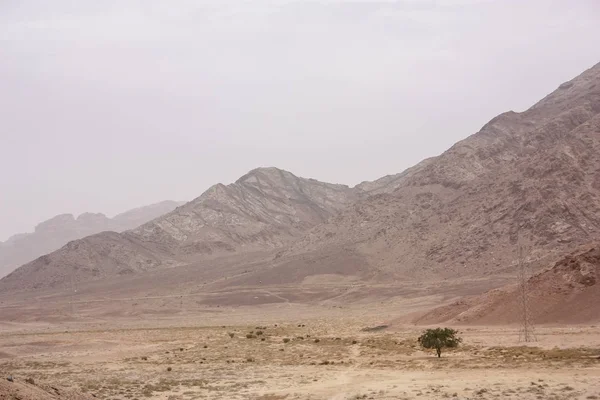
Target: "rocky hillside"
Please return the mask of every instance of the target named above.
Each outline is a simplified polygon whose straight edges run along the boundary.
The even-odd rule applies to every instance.
[[[558,257],[578,245],[600,238],[600,63],[562,86],[525,112],[507,112],[493,119],[477,133],[458,143],[440,156],[426,160],[399,176],[383,178],[388,185],[392,180],[394,188],[361,200],[326,223],[315,227],[285,255],[316,254],[342,248],[364,256],[372,269],[385,277],[420,278],[435,278],[493,274],[508,271],[515,266],[517,241],[532,249],[530,261],[539,264]],[[369,189],[376,184],[362,184]]]
[[[172,201],[164,201],[159,203],[137,208],[118,215],[113,218],[109,218],[100,213],[84,213],[76,218],[71,214],[58,215],[37,225],[33,233],[25,233],[14,235],[5,242],[0,242],[0,277],[4,276],[19,266],[31,261],[43,255],[58,249],[70,241],[105,231],[114,231],[119,232],[134,228],[153,219],[171,211],[183,203]]]
[[[599,64],[566,83],[524,112],[507,112],[494,118],[478,132],[458,143],[438,157],[430,158],[403,172],[350,188],[297,177],[290,173],[273,168],[263,168],[252,171],[231,185],[215,185],[198,198],[155,220],[122,234],[104,233],[76,241],[19,269],[0,281],[0,290],[8,290],[64,286],[69,278],[80,281],[160,269],[187,264],[199,269],[195,279],[200,279],[208,260],[225,255],[266,252],[264,260],[221,285],[261,285],[269,282],[291,284],[317,281],[322,274],[332,282],[342,275],[349,280],[386,281],[397,279],[436,279],[492,275],[515,272],[517,242],[532,250],[528,261],[535,266],[547,265],[578,246],[600,239],[600,68]]]
[[[274,168],[261,168],[252,171],[230,185],[219,184],[212,187],[199,197],[169,213],[130,231],[119,234],[112,232],[105,232],[71,242],[62,248],[21,267],[0,281],[0,290],[14,290],[64,286],[70,284],[72,278],[77,282],[104,278],[185,264],[190,262],[232,253],[269,250],[283,246],[302,235],[306,230],[325,221],[355,200],[356,192],[346,186],[323,183],[312,179],[299,178],[288,172]]]
[[[534,323],[592,323],[600,321],[600,307],[595,306],[600,302],[600,246],[592,246],[586,250],[575,252],[563,258],[551,268],[540,273],[528,280],[529,306]],[[457,324],[518,324],[522,313],[522,304],[517,284],[511,286],[495,290],[482,295],[461,299],[447,306],[438,308],[419,318],[416,322],[422,324],[452,323]]]

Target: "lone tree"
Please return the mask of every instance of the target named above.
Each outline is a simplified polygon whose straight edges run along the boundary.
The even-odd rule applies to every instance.
[[[441,357],[442,348],[455,348],[462,342],[462,338],[458,337],[458,331],[450,328],[438,328],[434,329],[427,329],[418,339],[419,344],[424,348],[429,349],[435,349],[438,357]]]

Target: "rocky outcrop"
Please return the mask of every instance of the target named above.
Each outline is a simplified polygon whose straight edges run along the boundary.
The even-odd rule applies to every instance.
[[[594,323],[600,321],[600,308],[596,306],[600,300],[600,289],[598,281],[600,277],[600,246],[590,246],[584,250],[580,250],[566,256],[557,262],[553,267],[530,278],[527,282],[528,306],[531,320],[536,324],[553,323]],[[451,304],[433,310],[415,321],[420,324],[436,324],[440,323],[463,324],[518,324],[523,313],[521,297],[518,284],[505,287],[481,295],[459,299]]]

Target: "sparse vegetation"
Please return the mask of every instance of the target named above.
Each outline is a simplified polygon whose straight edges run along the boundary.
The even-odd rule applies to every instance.
[[[290,338],[283,338],[283,343],[289,343],[290,342]]]
[[[110,360],[108,371],[90,368],[81,375],[64,373],[79,367],[68,363],[63,366],[45,361],[29,360],[0,360],[0,365],[20,378],[23,385],[27,376],[46,382],[56,382],[57,387],[80,389],[88,394],[107,399],[140,400],[145,398],[226,399],[239,397],[271,387],[271,382],[294,378],[300,390],[309,390],[311,382],[322,381],[326,384],[339,373],[349,370],[365,376],[372,373],[372,368],[381,369],[385,380],[390,375],[389,393],[382,395],[370,390],[367,399],[463,398],[480,399],[519,398],[532,400],[543,399],[575,399],[598,400],[598,393],[585,390],[583,381],[562,376],[557,379],[540,375],[540,371],[552,372],[557,367],[583,371],[583,379],[589,379],[598,364],[599,349],[594,347],[539,348],[530,346],[493,347],[497,339],[485,331],[483,336],[474,328],[472,343],[461,347],[461,352],[435,365],[440,371],[431,370],[432,364],[421,357],[413,357],[420,348],[416,338],[419,334],[404,332],[365,334],[354,336],[361,327],[319,324],[314,326],[313,337],[308,339],[295,325],[286,325],[252,340],[242,340],[252,327],[225,330],[219,327],[154,330],[144,334],[152,338],[155,348],[142,346],[133,352],[136,356],[123,359],[118,368],[112,368],[114,361]],[[416,378],[413,394],[391,386],[397,382],[388,371],[400,371]],[[465,383],[457,393],[453,384],[448,385],[449,371],[473,371],[464,376]],[[501,381],[482,382],[482,378],[498,368],[506,372]],[[332,394],[339,382],[324,391],[324,395]],[[527,376],[528,366],[535,366],[535,373]],[[228,332],[234,332],[239,340],[231,340]],[[212,350],[203,351],[204,341]],[[511,377],[521,380],[513,386],[506,386],[516,382]],[[191,385],[191,380],[198,380],[198,386]],[[295,396],[296,400],[307,400],[302,396]],[[289,339],[288,344],[281,343],[284,338]],[[356,394],[346,393],[349,399]],[[267,341],[257,345],[258,339]],[[255,337],[259,330],[252,330]]]
[[[423,348],[430,349],[435,349],[438,357],[441,357],[442,349],[447,348],[455,348],[462,342],[462,338],[458,337],[458,331],[450,328],[437,328],[435,329],[428,329],[418,338],[418,342]]]

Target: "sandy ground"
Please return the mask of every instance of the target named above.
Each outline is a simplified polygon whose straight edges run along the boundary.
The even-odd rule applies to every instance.
[[[460,327],[465,345],[437,359],[431,352],[424,352],[417,346],[416,339],[423,328],[388,319],[392,313],[382,307],[365,309],[314,309],[308,306],[279,305],[192,316],[181,315],[176,318],[98,320],[94,322],[76,320],[62,324],[28,323],[0,324],[0,375],[12,374],[19,382],[32,377],[37,384],[50,383],[92,394],[99,399],[237,399],[437,399],[441,398],[476,399],[600,399],[600,326],[536,327],[537,343],[522,346],[516,327]],[[369,331],[363,330],[384,323],[392,324],[388,329]]]

